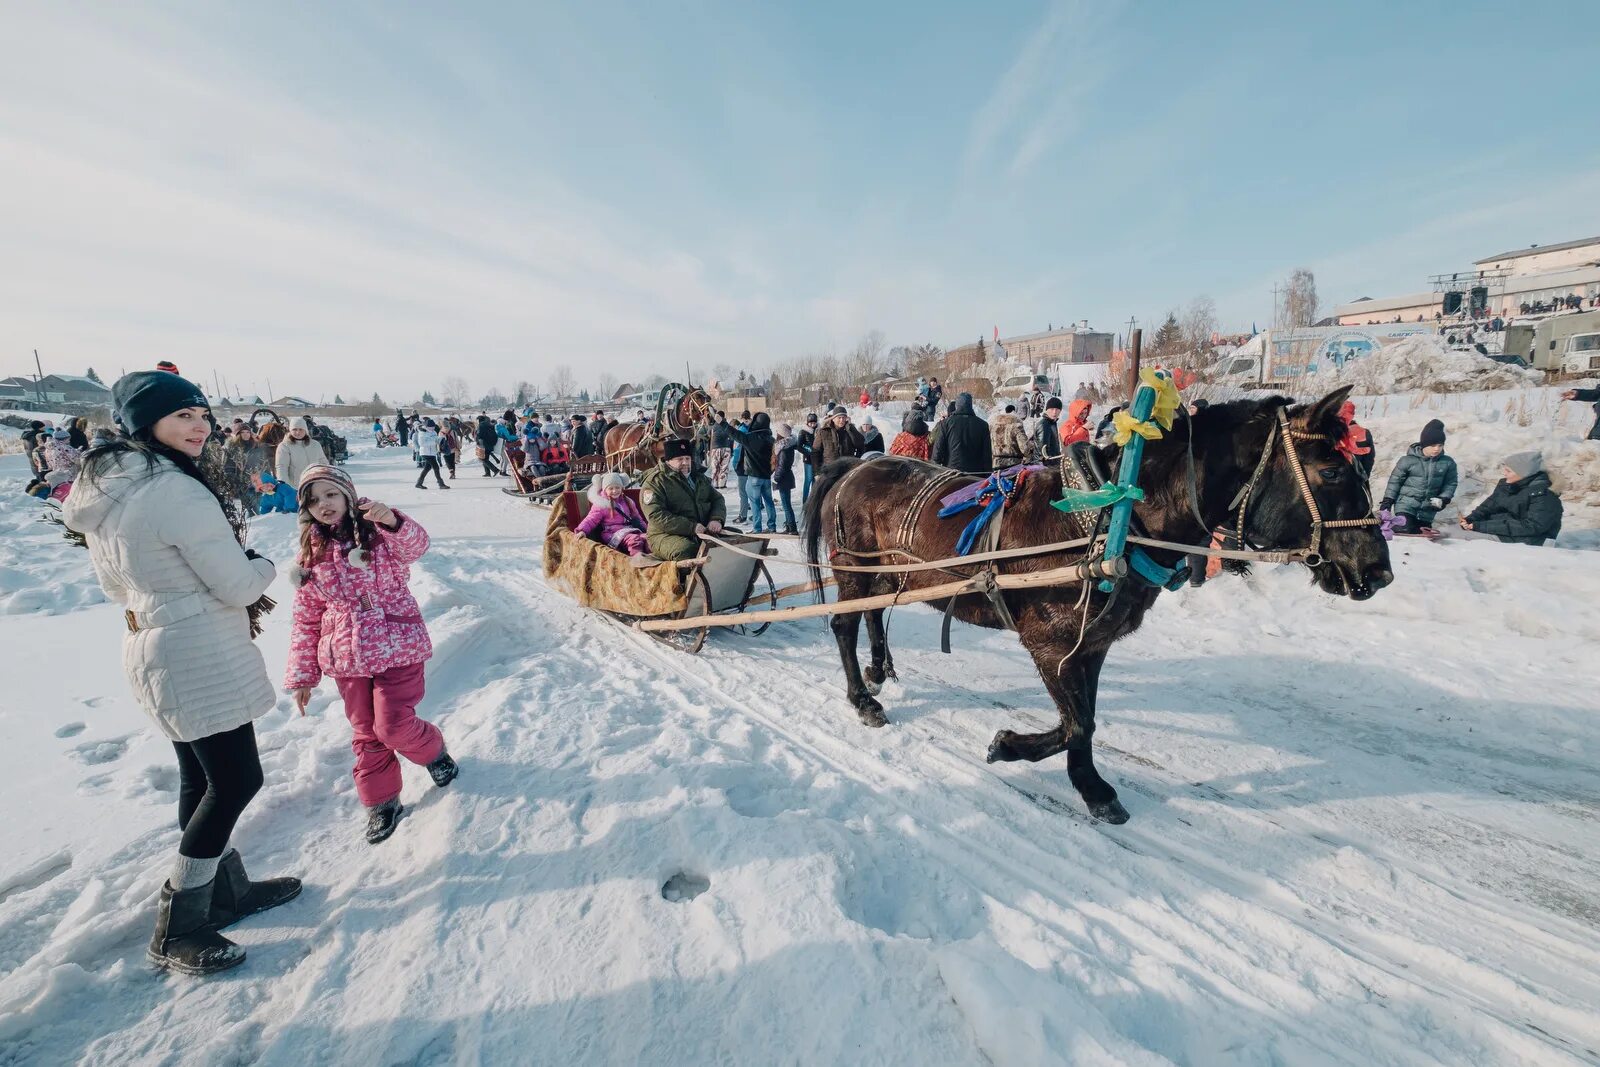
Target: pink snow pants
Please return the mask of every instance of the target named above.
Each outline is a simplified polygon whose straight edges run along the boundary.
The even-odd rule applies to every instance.
[[[353,731],[352,747],[356,760],[353,771],[358,796],[364,806],[377,806],[395,798],[401,793],[402,778],[397,754],[420,766],[433,762],[445,748],[440,730],[414,713],[425,692],[424,663],[390,669],[369,678],[335,678]]]

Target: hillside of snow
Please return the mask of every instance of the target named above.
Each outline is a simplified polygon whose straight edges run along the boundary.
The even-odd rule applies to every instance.
[[[1051,1064],[1588,1064],[1600,1057],[1600,798],[1593,651],[1600,639],[1600,579],[1592,552],[1476,543],[1395,543],[1396,583],[1364,605],[1324,596],[1295,568],[1267,568],[1170,595],[1109,658],[1100,692],[1099,765],[1133,815],[1124,827],[1088,820],[1061,761],[988,766],[982,757],[996,728],[1043,729],[1055,712],[1013,636],[955,627],[953,656],[939,655],[936,612],[901,608],[888,624],[900,676],[884,690],[891,726],[869,732],[846,705],[834,642],[819,621],[780,623],[758,638],[714,634],[700,657],[682,655],[552,592],[539,574],[543,516],[464,467],[451,492],[414,490],[407,455],[351,437],[358,489],[404,508],[434,535],[413,582],[436,645],[422,711],[442,727],[463,771],[446,791],[406,767],[407,816],[389,842],[365,845],[349,772],[349,728],[327,684],[302,719],[284,701],[258,724],[267,784],[234,835],[253,873],[304,876],[303,897],[229,931],[250,953],[245,966],[209,981],[158,974],[143,960],[157,893],[176,846],[174,754],[134,704],[119,666],[122,618],[96,587],[86,558],[20,494],[0,495],[0,633],[11,667],[0,701],[6,847],[0,850],[0,1064]],[[1463,463],[1534,430],[1511,417],[1472,431],[1465,410],[1445,417]],[[275,675],[286,656],[289,588],[280,580],[261,646]],[[283,567],[296,537],[292,515],[257,520],[252,544]],[[1367,413],[1387,457],[1426,411]],[[20,483],[20,457],[3,458],[0,479]]]

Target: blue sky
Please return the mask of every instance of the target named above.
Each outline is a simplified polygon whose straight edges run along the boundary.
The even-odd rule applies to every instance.
[[[457,374],[479,391],[572,365],[582,383],[726,363],[755,369],[881,328],[892,343],[953,343],[1083,318],[1107,329],[1210,294],[1227,328],[1270,318],[1272,284],[1298,265],[1315,269],[1324,304],[1425,289],[1427,276],[1507,248],[1600,234],[1600,147],[1590,118],[1593,25],[1572,8],[1462,4],[828,4],[221,4],[6,6],[11,55],[0,69],[0,330],[9,374],[37,347],[54,370],[115,372],[172,357],[198,379],[214,370],[250,389],[411,396]]]

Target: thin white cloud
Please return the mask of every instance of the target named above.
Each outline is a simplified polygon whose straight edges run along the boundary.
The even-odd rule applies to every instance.
[[[968,177],[994,167],[1014,176],[1021,175],[1081,127],[1084,108],[1094,93],[1109,80],[1114,66],[1102,35],[1119,7],[1116,2],[1094,3],[1087,0],[1055,0],[1040,24],[1032,31],[972,121],[962,159]]]

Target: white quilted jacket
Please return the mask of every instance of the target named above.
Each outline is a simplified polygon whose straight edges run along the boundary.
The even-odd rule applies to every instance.
[[[151,470],[142,455],[124,453],[112,457],[103,477],[93,486],[80,476],[63,505],[65,525],[86,535],[93,565],[107,595],[133,613],[139,628],[124,637],[123,666],[137,699],[169,739],[189,741],[237,728],[272,709],[276,697],[261,654],[250,638],[246,607],[260,597],[276,576],[269,560],[247,558],[219,505],[206,488],[164,458]]]

